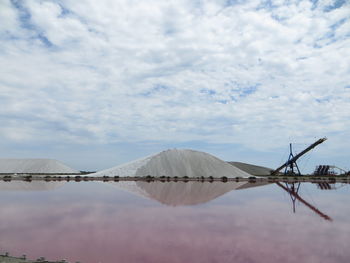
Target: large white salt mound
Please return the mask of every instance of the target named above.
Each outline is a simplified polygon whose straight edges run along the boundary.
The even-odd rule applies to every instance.
[[[191,177],[202,177],[200,176],[208,177],[210,176],[218,178],[225,176],[229,178],[236,177],[249,177],[249,174],[207,153],[192,150],[178,149],[172,149],[170,150],[164,151],[157,154],[109,169],[95,173],[94,176],[146,176],[148,175],[158,177],[163,176],[178,177],[182,177],[186,176]]]
[[[0,159],[0,173],[25,173],[38,174],[42,173],[47,174],[75,174],[80,172],[73,169],[63,164],[56,160],[48,159]]]

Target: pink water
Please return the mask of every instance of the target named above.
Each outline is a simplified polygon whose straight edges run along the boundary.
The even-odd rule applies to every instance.
[[[193,193],[189,190],[180,192],[192,201],[192,195],[197,195],[195,205],[180,205],[181,201],[169,202],[168,188],[157,185],[157,195],[151,191],[152,185],[142,186],[134,190],[125,191],[116,185],[80,182],[82,183],[67,183],[55,189],[43,191],[23,191],[15,187],[13,190],[0,191],[0,253],[6,251],[15,256],[26,254],[27,258],[34,259],[42,256],[50,260],[66,259],[71,262],[79,261],[83,263],[112,262],[169,262],[221,262],[285,262],[349,262],[350,258],[350,194],[349,185],[336,185],[337,190],[319,190],[315,184],[302,184],[299,193],[302,198],[333,220],[326,220],[300,202],[296,202],[296,212],[293,214],[291,198],[286,192],[275,184],[245,189],[228,191],[220,186],[205,191],[218,192],[217,197],[204,203],[199,202],[201,193]],[[160,199],[167,195],[167,204],[162,204]],[[186,183],[179,186],[186,188]]]

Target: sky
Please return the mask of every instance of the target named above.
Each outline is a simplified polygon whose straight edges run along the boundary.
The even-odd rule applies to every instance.
[[[321,137],[328,137],[327,141],[318,147],[302,161],[302,168],[311,171],[316,164],[333,164],[349,170],[350,128],[350,2],[343,0],[270,0],[171,0],[167,1],[153,0],[136,1],[132,0],[61,0],[49,1],[27,0],[1,0],[0,8],[0,158],[55,158],[78,170],[98,170],[107,168],[170,148],[185,148],[208,152],[224,160],[248,162],[275,168],[287,159],[289,142],[294,144],[296,153]]]

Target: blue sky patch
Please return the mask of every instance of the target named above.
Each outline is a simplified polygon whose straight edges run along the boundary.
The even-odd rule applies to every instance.
[[[328,97],[318,98],[314,99],[317,101],[315,102],[322,103],[327,103],[331,101],[331,96],[326,96]]]
[[[211,89],[201,89],[200,92],[201,93],[203,94],[214,95],[217,93],[215,90]]]
[[[162,93],[162,92],[170,90],[170,87],[162,84],[157,84],[155,85],[150,89],[144,92],[140,93],[141,96],[145,97],[149,97],[158,93]]]
[[[60,6],[61,10],[61,15],[60,13],[59,17],[64,17],[68,15],[72,14],[72,12],[64,6],[61,4],[57,4]]]
[[[18,10],[19,18],[22,27],[26,29],[33,30],[34,28],[34,26],[30,23],[31,15],[27,8],[23,6],[22,1],[11,0],[12,5]]]
[[[310,0],[312,3],[313,4],[311,9],[313,10],[316,9],[316,8],[318,4],[318,0]]]
[[[230,101],[228,100],[217,100],[215,101],[221,104],[226,104]]]
[[[43,45],[48,48],[49,48],[53,47],[53,43],[49,41],[49,40],[41,30],[31,23],[31,15],[29,11],[22,3],[22,1],[11,0],[12,5],[18,10],[19,18],[22,28],[26,29],[33,32],[35,35],[35,37],[31,37],[31,39],[36,39],[40,40]]]
[[[52,42],[49,41],[48,38],[47,38],[42,34],[40,32],[37,36],[38,39],[47,47],[48,47],[48,48],[53,46]]]
[[[244,3],[244,1],[240,0],[226,0],[225,4],[224,2],[224,7],[228,7]]]
[[[331,5],[326,6],[324,9],[325,12],[329,12],[335,9],[341,8],[346,2],[346,0],[335,0],[337,1],[333,1],[335,2]]]
[[[245,97],[250,95],[256,92],[259,85],[254,85],[256,86],[252,86],[242,89],[240,93],[240,97]]]

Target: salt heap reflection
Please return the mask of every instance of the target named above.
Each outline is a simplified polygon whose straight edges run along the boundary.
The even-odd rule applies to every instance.
[[[221,196],[230,191],[260,186],[268,184],[267,182],[252,183],[246,182],[211,182],[160,182],[131,181],[127,182],[115,182],[109,183],[116,187],[150,199],[155,200],[163,204],[171,206],[176,206],[195,205],[208,202]]]
[[[0,191],[44,191],[53,190],[62,186],[67,182],[56,182],[36,181],[29,182],[21,181],[16,181],[6,182],[0,181]]]

